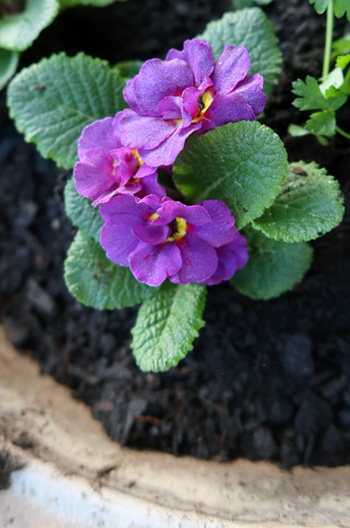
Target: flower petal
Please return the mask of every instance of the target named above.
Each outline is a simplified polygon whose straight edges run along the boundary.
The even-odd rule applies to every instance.
[[[230,210],[223,202],[216,200],[208,200],[199,204],[210,214],[211,222],[205,225],[195,227],[194,232],[197,236],[204,240],[214,247],[217,247],[230,242],[235,237],[237,230],[234,225],[235,220]]]
[[[171,49],[166,56],[166,61],[169,61],[173,59],[181,59],[187,62],[193,73],[196,87],[198,87],[205,77],[210,75],[212,73],[214,66],[214,59],[211,46],[203,39],[185,40],[183,51],[179,51],[175,49]]]
[[[258,74],[255,74],[251,76],[238,83],[234,91],[235,94],[239,94],[243,96],[245,103],[249,104],[252,108],[256,116],[260,115],[264,108],[266,101],[266,97],[263,91],[263,84],[264,80],[262,76]]]
[[[158,286],[170,275],[176,274],[181,267],[182,263],[182,260],[180,251],[175,244],[170,243],[160,246],[153,246],[140,242],[136,249],[130,256],[130,268],[136,279],[151,286]]]
[[[74,175],[75,185],[77,192],[83,196],[95,201],[101,194],[115,186],[117,189],[118,185],[113,175],[113,157],[107,152],[101,149],[94,149],[90,154],[89,163],[80,161],[75,164],[73,175]]]
[[[101,120],[98,120],[89,125],[84,128],[81,136],[78,142],[78,156],[81,161],[89,161],[89,151],[97,148],[106,150],[107,151],[121,147],[121,143],[118,137],[115,135],[113,126],[114,118],[108,117]]]
[[[147,244],[154,245],[159,244],[165,241],[168,237],[170,233],[170,228],[166,225],[154,225],[149,223],[144,225],[135,225],[132,230],[135,236],[141,241]]]
[[[188,234],[177,243],[181,252],[182,260],[182,267],[177,273],[169,277],[170,282],[185,284],[192,282],[202,282],[209,278],[216,271],[218,263],[218,259],[216,251],[207,243],[194,235]]]
[[[122,215],[116,215],[106,222],[102,228],[100,238],[101,245],[106,252],[106,256],[115,263],[122,266],[129,266],[129,256],[136,248],[139,242],[132,232],[132,228],[140,221],[138,217],[130,214],[124,214]],[[124,196],[119,196],[116,200],[124,198]]]
[[[227,44],[224,48],[216,63],[212,77],[214,84],[215,90],[220,93],[226,94],[231,92],[239,82],[245,78],[250,68],[250,57],[248,51],[242,46],[237,47]]]
[[[202,121],[202,127],[196,134],[201,134],[217,127],[231,122],[235,122],[243,120],[256,120],[255,114],[251,106],[244,102],[244,98],[240,95],[235,93],[229,94],[221,94],[217,93],[215,96],[213,101],[206,112],[204,121]]]
[[[166,201],[157,211],[158,216],[160,217],[153,221],[153,225],[162,225],[170,223],[177,217],[180,217],[184,219],[188,222],[196,226],[205,224],[206,226],[210,221],[210,214],[200,205],[187,206],[181,202],[173,201]]]
[[[167,61],[163,61],[159,59],[152,59],[145,62],[141,68],[139,73],[124,91],[124,96],[129,105],[142,115],[147,116],[160,117],[159,104],[163,98],[171,95],[174,96],[180,95],[185,88],[193,85],[194,81],[193,75],[191,69],[185,61],[177,59]]]
[[[178,125],[175,120],[165,121],[160,117],[141,116],[130,110],[125,111],[123,116],[120,120],[119,124],[121,135],[121,139],[124,145],[134,148],[151,150],[157,147],[176,131]],[[146,160],[140,151],[141,158],[150,166],[156,167],[160,164],[153,164]]]
[[[208,279],[203,283],[207,285],[213,285],[218,284],[223,281],[230,280],[236,271],[243,268],[246,264],[249,257],[246,239],[241,234],[237,232],[235,239],[228,244],[226,244],[216,249],[219,260],[216,272]]]
[[[107,221],[112,218],[116,215],[120,215],[127,214],[132,215],[139,219],[139,223],[143,223],[143,218],[150,214],[152,214],[154,209],[142,201],[137,202],[133,196],[125,195],[120,195],[122,196],[117,196],[111,199],[110,202],[101,205],[100,210],[100,214],[103,220]],[[158,197],[158,203],[160,201]]]

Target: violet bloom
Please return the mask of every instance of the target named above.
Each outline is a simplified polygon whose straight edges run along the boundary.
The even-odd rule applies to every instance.
[[[108,117],[97,121],[84,128],[83,132],[78,142],[78,154],[80,161],[76,163],[74,170],[75,185],[78,193],[92,200],[94,206],[107,202],[113,196],[117,194],[132,194],[138,198],[142,198],[149,194],[155,194],[163,197],[166,191],[157,183],[157,176],[156,169],[145,164],[141,158],[137,150],[126,147],[121,143],[118,132],[118,126],[114,118]]]
[[[166,197],[161,199],[152,194],[137,202],[133,197],[124,195],[112,198],[109,203],[100,205],[100,213],[105,222],[101,232],[100,242],[110,260],[121,266],[128,266],[136,279],[151,286],[158,286],[167,278],[174,283],[186,284],[192,282],[212,284],[231,278],[235,271],[246,263],[248,254],[244,239],[237,231],[234,225],[234,218],[226,205],[216,200],[209,200],[190,207]]]
[[[194,39],[185,41],[183,51],[172,49],[168,53],[165,61],[154,59],[146,61],[136,76],[128,81],[123,95],[131,108],[120,113],[120,131],[122,140],[125,145],[139,149],[142,159],[151,166],[170,165],[174,162],[178,154],[183,148],[186,138],[195,131],[199,134],[206,132],[226,123],[244,120],[255,120],[264,108],[266,98],[262,90],[263,78],[258,74],[246,77],[250,66],[250,58],[247,50],[242,46],[226,45],[215,64],[211,47],[204,39]]]

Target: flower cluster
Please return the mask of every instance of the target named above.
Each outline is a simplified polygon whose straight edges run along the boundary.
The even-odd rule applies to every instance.
[[[105,223],[102,229],[100,242],[110,260],[121,266],[128,266],[138,280],[155,287],[168,278],[171,282],[183,284],[197,282],[212,285],[231,278],[237,269],[241,269],[247,263],[248,253],[245,239],[234,226],[234,218],[227,206],[217,200],[208,200],[194,206],[187,206],[166,196],[164,188],[157,182],[157,168],[171,166],[191,133],[201,134],[227,123],[243,120],[254,120],[262,112],[266,99],[262,90],[263,80],[259,74],[247,76],[250,65],[249,54],[243,46],[226,45],[216,63],[210,45],[201,38],[185,41],[183,51],[170,50],[165,60],[153,59],[145,62],[138,75],[128,81],[124,91],[124,97],[130,108],[109,117],[95,122],[85,128],[78,144],[79,161],[73,170],[77,192],[92,200],[94,206],[100,205],[100,213]]]

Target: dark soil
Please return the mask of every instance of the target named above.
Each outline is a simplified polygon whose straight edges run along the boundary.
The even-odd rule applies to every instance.
[[[289,467],[298,464],[338,465],[350,462],[350,273],[349,214],[337,229],[313,243],[315,252],[313,265],[302,283],[278,299],[267,302],[255,302],[240,295],[225,284],[210,289],[204,317],[207,322],[192,352],[178,366],[163,374],[143,374],[136,367],[130,349],[130,330],[134,323],[136,308],[116,312],[96,311],[80,306],[68,292],[62,279],[62,265],[74,231],[63,212],[62,191],[68,174],[39,156],[32,145],[25,144],[8,118],[3,94],[0,104],[0,316],[9,338],[17,347],[31,351],[40,363],[42,370],[73,389],[73,395],[87,403],[113,439],[132,447],[157,449],[175,454],[226,460],[241,456],[251,459],[270,459]],[[113,61],[163,56],[169,47],[181,47],[182,41],[201,32],[208,21],[221,15],[231,2],[131,0],[100,11],[80,8],[65,12],[45,31],[32,49],[23,56],[22,66],[54,51],[65,50],[71,54],[81,50]],[[321,71],[324,19],[316,15],[307,0],[274,1],[267,9],[279,36],[284,57],[284,65],[280,83],[266,112],[265,122],[278,132],[284,140],[291,160],[316,161],[338,178],[348,203],[350,188],[350,143],[338,137],[326,148],[320,146],[313,137],[294,139],[286,135],[289,122],[303,122],[304,116],[291,106],[290,81],[308,74],[318,76]],[[350,121],[348,111],[344,116],[344,129]],[[338,35],[344,30],[344,23],[337,24]],[[79,35],[72,29],[79,27]]]

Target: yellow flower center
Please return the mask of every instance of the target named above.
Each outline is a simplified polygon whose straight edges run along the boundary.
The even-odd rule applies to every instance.
[[[180,217],[176,217],[174,221],[170,223],[170,227],[172,230],[170,237],[169,237],[165,240],[165,244],[167,242],[172,242],[176,240],[178,240],[185,236],[185,235],[187,231],[187,223],[184,219]]]
[[[145,163],[142,160],[138,151],[138,149],[132,149],[131,152],[132,155],[137,158],[138,162],[138,167],[140,167]]]
[[[204,117],[205,112],[207,111],[209,107],[212,103],[214,98],[212,94],[210,89],[206,91],[198,98],[198,100],[199,114],[192,121],[192,123],[196,123],[202,120]]]

